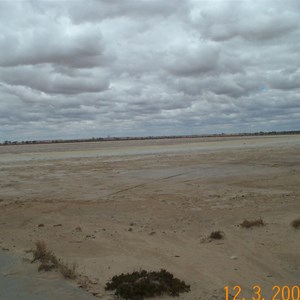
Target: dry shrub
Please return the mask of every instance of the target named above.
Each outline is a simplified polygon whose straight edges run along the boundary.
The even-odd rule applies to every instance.
[[[44,271],[47,272],[57,268],[57,266],[49,261],[43,261],[38,268],[39,273],[40,271]]]
[[[250,228],[260,226],[265,226],[265,223],[264,222],[261,218],[256,220],[250,221],[249,221],[245,219],[240,225],[241,227],[246,228]]]
[[[70,279],[75,279],[77,276],[76,272],[77,266],[74,262],[71,266],[67,263],[64,263],[60,262],[58,266],[58,268],[60,272],[65,278]]]
[[[56,266],[57,266],[58,262],[57,258],[55,256],[52,251],[48,250],[46,243],[43,241],[37,241],[35,244],[36,248],[37,249],[33,250],[33,261],[39,260],[40,262],[45,263],[50,263]]]
[[[223,239],[224,237],[224,235],[222,231],[215,231],[211,233],[209,237],[212,239]]]
[[[143,270],[136,272],[118,275],[113,277],[110,282],[107,283],[105,289],[108,290],[115,290],[115,295],[122,298],[126,299],[137,300],[141,300],[145,298],[163,295],[165,294],[171,296],[179,296],[179,293],[186,292],[190,291],[190,286],[185,284],[185,282],[180,280],[176,278],[170,273],[163,269],[159,272],[150,272]]]
[[[47,255],[48,254],[48,250],[45,242],[43,241],[37,241],[35,244],[36,249],[34,250],[33,251],[33,261],[39,260],[43,260]]]
[[[78,279],[78,283],[79,287],[85,290],[89,290],[90,287],[92,283],[90,279],[86,276],[80,276],[79,281]]]
[[[75,279],[76,277],[76,264],[72,264],[70,267],[68,263],[65,263],[62,262],[54,255],[52,251],[48,250],[48,248],[45,242],[43,241],[37,241],[35,244],[36,248],[32,251],[33,253],[33,260],[32,262],[36,261],[40,261],[40,266],[38,267],[38,271],[46,271],[57,270],[66,278],[71,279]]]
[[[300,218],[293,220],[291,224],[291,226],[297,229],[300,227]]]

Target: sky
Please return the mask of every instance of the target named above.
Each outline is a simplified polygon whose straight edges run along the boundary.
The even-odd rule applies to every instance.
[[[234,0],[71,0],[67,1],[43,0],[0,0],[0,141],[11,140],[63,139],[118,136],[181,135],[267,131],[300,130],[300,0],[294,0]]]

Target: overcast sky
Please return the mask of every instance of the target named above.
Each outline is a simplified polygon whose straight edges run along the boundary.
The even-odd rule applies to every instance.
[[[0,140],[19,140],[119,136],[171,135],[284,130],[300,130],[300,0],[279,1],[227,0],[208,1],[188,0],[120,0],[18,1],[0,0]]]

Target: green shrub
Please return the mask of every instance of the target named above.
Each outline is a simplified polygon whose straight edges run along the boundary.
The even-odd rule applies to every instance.
[[[105,289],[108,290],[115,290],[115,295],[124,298],[122,299],[141,300],[148,297],[160,296],[165,294],[171,296],[179,296],[179,293],[186,292],[190,291],[190,286],[185,284],[185,282],[180,280],[176,278],[170,273],[163,269],[159,272],[150,272],[143,270],[129,274],[123,274],[113,277],[110,282],[107,283]]]

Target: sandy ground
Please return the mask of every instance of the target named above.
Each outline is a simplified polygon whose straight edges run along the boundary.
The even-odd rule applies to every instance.
[[[241,285],[242,295],[249,300],[253,284],[260,285],[263,297],[267,300],[272,298],[274,285],[299,285],[300,269],[300,231],[290,227],[291,221],[300,216],[300,135],[288,136],[164,140],[13,146],[0,146],[0,247],[23,256],[28,256],[25,251],[34,247],[35,241],[44,239],[57,256],[68,262],[77,262],[78,272],[90,278],[95,284],[89,288],[102,299],[113,299],[112,294],[104,290],[105,283],[114,275],[141,269],[157,270],[164,268],[191,285],[191,292],[180,295],[179,299],[225,299],[224,286],[228,285],[233,296],[232,286]],[[256,219],[261,217],[266,223],[264,227],[245,229],[238,225],[245,219]],[[225,239],[217,241],[209,241],[205,238],[214,230],[224,231]]]

